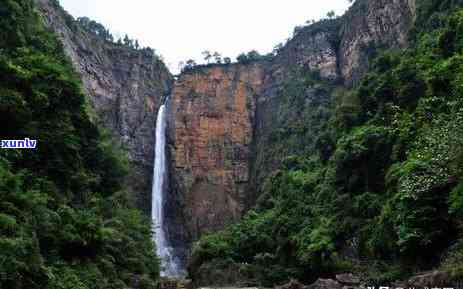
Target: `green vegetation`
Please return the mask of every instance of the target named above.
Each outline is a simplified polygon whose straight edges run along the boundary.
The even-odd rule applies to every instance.
[[[151,229],[149,221],[137,210],[133,209],[130,200],[124,191],[124,177],[129,167],[123,152],[91,121],[89,108],[77,77],[58,42],[53,35],[45,30],[31,0],[5,0],[0,3],[0,113],[2,139],[19,139],[27,137],[38,140],[37,150],[0,150],[0,288],[55,289],[68,289],[127,288],[133,286],[134,280],[139,280],[141,288],[153,288],[159,272],[159,267],[151,239]]]
[[[253,62],[264,61],[268,61],[272,60],[274,56],[273,53],[265,54],[267,55],[262,55],[258,52],[254,50],[253,50],[246,53],[241,53],[241,54],[237,56],[237,62],[243,64],[248,64]]]
[[[101,24],[93,20],[92,20],[87,17],[81,17],[77,19],[77,21],[81,27],[94,34],[97,35],[107,41],[113,42],[114,38],[108,29],[107,29]]]
[[[226,67],[233,63],[230,57],[223,57],[219,52],[215,52],[211,53],[210,51],[206,50],[202,52],[202,53],[205,64],[197,64],[192,58],[186,61],[182,61],[178,64],[182,74],[183,73],[198,72],[205,68],[209,68],[213,66],[219,66]],[[264,55],[259,54],[257,51],[254,50],[247,53],[242,53],[237,56],[237,63],[242,64],[249,64],[262,61],[271,61],[273,58],[275,54],[271,53]]]
[[[100,23],[97,22],[86,17],[80,17],[76,20],[70,15],[63,11],[66,23],[75,32],[79,29],[84,29],[85,31],[90,33],[105,41],[109,42],[134,50],[142,50],[148,53],[152,54],[155,59],[160,59],[161,56],[156,55],[154,50],[150,47],[146,47],[142,48],[137,39],[132,39],[126,34],[123,38],[119,38],[116,42],[114,37],[106,27]],[[55,3],[56,8],[61,10],[59,3]]]
[[[268,138],[268,153],[286,158],[278,170],[269,177],[255,209],[251,211],[238,223],[230,226],[224,231],[203,237],[195,246],[190,264],[190,274],[194,277],[211,263],[248,272],[249,283],[268,286],[295,278],[308,283],[319,277],[347,271],[357,272],[373,283],[382,284],[407,277],[417,271],[438,268],[448,271],[455,277],[463,276],[461,240],[454,244],[462,233],[463,199],[463,90],[463,10],[457,10],[458,1],[431,1],[419,2],[418,26],[413,32],[414,43],[410,49],[402,51],[383,51],[374,59],[369,72],[357,86],[350,90],[336,89],[305,72],[295,72],[281,91],[279,108],[281,119],[275,119],[275,128]],[[305,104],[315,100],[325,100],[322,104],[311,105],[311,109]]]

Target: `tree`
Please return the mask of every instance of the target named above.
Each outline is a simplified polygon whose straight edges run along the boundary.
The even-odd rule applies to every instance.
[[[237,57],[237,61],[240,63],[246,64],[254,61],[258,61],[266,59],[267,57],[260,54],[255,50],[251,50],[253,51],[249,51],[246,55],[246,53],[242,53]]]
[[[81,18],[77,18],[77,21],[83,28],[92,33],[107,41],[112,41],[113,43],[114,39],[109,30],[107,29],[101,24],[95,21],[90,19],[87,17],[79,17]]]
[[[209,63],[212,56],[210,52],[211,51],[206,50],[202,52],[203,57],[206,62]]]
[[[129,46],[130,46],[131,41],[128,36],[127,34],[126,34],[123,40],[124,44],[124,45]]]
[[[242,53],[237,56],[237,61],[240,63],[246,63],[248,62],[248,58],[246,54],[244,53]]]
[[[248,61],[257,61],[261,59],[261,55],[255,50],[251,50],[253,51],[248,52],[247,58],[248,56]]]
[[[293,36],[295,36],[304,29],[303,28],[302,26],[296,26],[293,31]]]
[[[230,64],[231,62],[231,58],[229,57],[224,57],[223,61],[224,61],[225,64]]]
[[[129,163],[118,143],[95,122],[91,113],[77,73],[68,62],[64,49],[56,36],[46,28],[32,0],[1,0],[0,35],[0,119],[3,137],[32,135],[40,139],[41,145],[32,153],[0,153],[0,288],[123,288],[132,276],[142,276],[144,288],[154,288],[159,271],[158,260],[153,246],[151,225],[148,219],[130,204],[125,183]],[[88,20],[89,27],[81,27],[106,40],[109,31]],[[53,0],[51,5],[59,5],[58,0]],[[67,24],[74,20],[66,17]]]
[[[195,61],[192,59],[190,59],[185,62],[180,62],[179,67],[182,65],[184,65],[180,68],[181,70],[181,72],[185,72],[191,70],[197,65]]]
[[[186,61],[186,65],[192,67],[192,66],[196,66],[196,62],[192,59],[190,59]]]
[[[140,47],[138,40],[135,40],[135,48],[137,51]]]
[[[332,10],[328,12],[327,15],[328,18],[331,19],[335,18],[336,14],[335,14],[334,10]]]
[[[282,50],[284,46],[283,43],[280,43],[276,45],[273,49],[272,53],[275,55],[276,55]]]
[[[220,63],[218,64],[222,63],[222,61],[221,54],[217,52],[214,52],[213,56],[216,63]]]
[[[146,47],[143,49],[147,52],[146,53],[153,56],[153,58],[157,58],[156,59],[158,58],[155,53],[155,50],[150,47]]]

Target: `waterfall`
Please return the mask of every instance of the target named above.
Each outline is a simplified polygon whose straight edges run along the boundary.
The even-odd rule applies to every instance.
[[[166,150],[165,146],[166,136],[166,106],[165,104],[160,107],[157,118],[156,127],[156,133],[155,154],[153,178],[152,197],[152,220],[154,229],[157,254],[161,262],[161,276],[170,277],[181,277],[183,274],[179,260],[174,256],[172,247],[170,247],[166,236],[166,231],[164,219],[164,186],[166,178]]]

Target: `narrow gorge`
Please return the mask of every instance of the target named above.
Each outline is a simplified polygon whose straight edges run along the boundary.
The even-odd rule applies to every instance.
[[[389,70],[399,71],[407,62],[394,57],[416,45],[417,21],[423,21],[427,1],[413,0],[356,0],[343,16],[324,19],[298,29],[292,38],[270,55],[227,64],[205,64],[189,68],[174,76],[151,49],[134,49],[103,39],[74,19],[53,0],[35,0],[46,25],[56,34],[82,81],[97,123],[104,127],[128,153],[130,168],[126,182],[133,202],[155,221],[155,239],[162,266],[161,276],[176,277],[189,275],[195,286],[239,284],[253,286],[269,286],[289,280],[293,276],[304,282],[313,282],[319,277],[334,278],[335,273],[365,270],[365,260],[381,260],[368,269],[392,273],[383,280],[396,281],[428,268],[423,263],[438,264],[437,256],[427,256],[409,263],[420,264],[405,272],[398,270],[401,254],[413,255],[404,246],[418,230],[414,227],[407,232],[405,217],[390,224],[384,218],[394,209],[404,209],[408,203],[395,206],[394,202],[408,198],[388,196],[406,188],[406,180],[394,164],[405,164],[412,153],[411,139],[420,134],[420,128],[412,127],[411,120],[419,101],[406,102],[408,94],[418,95],[432,86],[405,86],[396,94],[385,79]],[[432,238],[416,246],[426,251],[427,244],[438,244],[433,247],[440,255],[456,237],[461,222],[448,217],[447,198],[435,209],[445,221],[438,241]],[[399,236],[400,241],[374,239],[377,221]],[[283,219],[278,226],[274,217],[289,208],[304,216],[301,220]],[[459,181],[451,178],[457,173],[448,173],[448,183],[432,186],[448,195]],[[312,193],[305,200],[301,193],[278,199],[296,188]],[[334,204],[337,211],[329,216],[323,204]],[[288,198],[308,205],[303,207],[285,203]],[[386,103],[369,96],[382,92]],[[269,234],[264,241],[248,232]],[[332,287],[322,285],[313,288],[342,288],[340,281]],[[287,180],[295,180],[286,188],[278,190]],[[411,68],[406,77],[421,75]],[[408,123],[408,127],[393,127],[402,121]],[[233,237],[241,233],[252,239]],[[440,19],[428,25],[443,25]],[[279,227],[269,233],[264,230]],[[240,256],[248,252],[249,258]],[[266,271],[278,272],[275,276]]]
[[[167,150],[169,184],[165,184],[164,219],[168,226],[166,237],[184,264],[192,243],[205,233],[214,232],[239,219],[249,209],[253,207],[262,190],[265,179],[277,168],[286,155],[309,150],[317,136],[316,125],[308,122],[309,138],[298,145],[288,144],[281,140],[278,148],[273,148],[272,138],[277,131],[292,121],[296,122],[297,115],[287,115],[289,110],[297,111],[322,106],[328,107],[333,100],[332,91],[310,89],[304,92],[305,103],[300,107],[287,107],[281,95],[282,89],[295,73],[317,71],[323,81],[334,87],[353,84],[367,70],[369,47],[381,47],[398,48],[406,46],[406,36],[412,25],[415,5],[411,0],[358,1],[345,15],[337,19],[325,20],[303,28],[270,60],[223,65],[205,65],[179,75],[176,80],[157,57],[149,50],[136,51],[104,40],[71,20],[71,16],[51,0],[38,0],[47,24],[60,38],[75,67],[82,77],[85,89],[100,120],[127,148],[134,168],[129,178],[129,184],[140,207],[150,212],[151,186],[155,146],[156,118],[166,94],[170,94],[167,115]]]

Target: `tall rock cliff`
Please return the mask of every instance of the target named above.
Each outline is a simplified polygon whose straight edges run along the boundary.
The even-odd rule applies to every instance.
[[[341,75],[347,84],[357,81],[366,70],[368,66],[367,60],[373,51],[378,48],[406,48],[408,41],[408,33],[415,19],[416,9],[416,5],[415,0],[358,0],[342,18],[342,22],[340,32],[340,39],[338,53],[338,63]]]
[[[149,49],[138,50],[110,42],[87,30],[62,9],[56,2],[49,0],[36,0],[47,26],[54,31],[61,41],[76,70],[81,76],[85,91],[89,95],[91,103],[99,121],[127,148],[133,167],[128,184],[133,193],[139,207],[149,212],[150,208],[151,188],[154,153],[156,112],[169,91],[173,81],[173,77],[159,58]]]
[[[344,16],[319,22],[299,29],[292,39],[285,44],[272,59],[244,64],[210,65],[199,67],[180,75],[176,82],[160,60],[149,50],[135,50],[106,41],[80,27],[70,16],[49,0],[37,0],[48,26],[56,32],[81,76],[94,108],[104,125],[126,145],[135,168],[131,184],[141,207],[149,211],[149,205],[156,113],[165,96],[171,91],[168,106],[169,111],[168,138],[169,142],[170,176],[166,219],[170,222],[168,235],[184,258],[187,251],[184,242],[189,243],[204,233],[220,229],[237,219],[256,202],[268,176],[278,168],[285,157],[312,150],[322,138],[323,128],[330,116],[335,91],[356,82],[367,69],[369,59],[379,48],[402,48],[407,46],[407,35],[414,22],[415,0],[357,0]]]
[[[260,61],[249,64],[213,65],[198,68],[181,75],[174,86],[170,104],[170,137],[172,210],[179,213],[172,213],[177,232],[182,231],[181,235],[188,240],[195,240],[203,233],[219,229],[239,218],[246,209],[255,204],[269,175],[277,169],[285,157],[313,149],[323,132],[323,128],[330,116],[334,93],[337,89],[355,83],[368,68],[368,60],[378,48],[402,48],[407,46],[407,34],[413,23],[415,6],[412,0],[360,0],[355,2],[344,16],[334,19],[327,19],[300,29],[291,40],[282,47],[272,61]],[[306,80],[308,75],[315,81],[313,85],[297,93],[290,88]],[[180,237],[174,233],[173,239]]]
[[[172,178],[174,195],[180,196],[184,204],[185,225],[191,239],[197,239],[201,233],[222,228],[226,224],[239,218],[246,207],[250,168],[251,146],[256,106],[256,98],[261,92],[263,77],[263,68],[258,64],[246,66],[237,64],[226,66],[217,66],[203,70],[201,69],[181,75],[174,85],[170,105],[171,116],[169,134],[171,144],[172,168]]]

